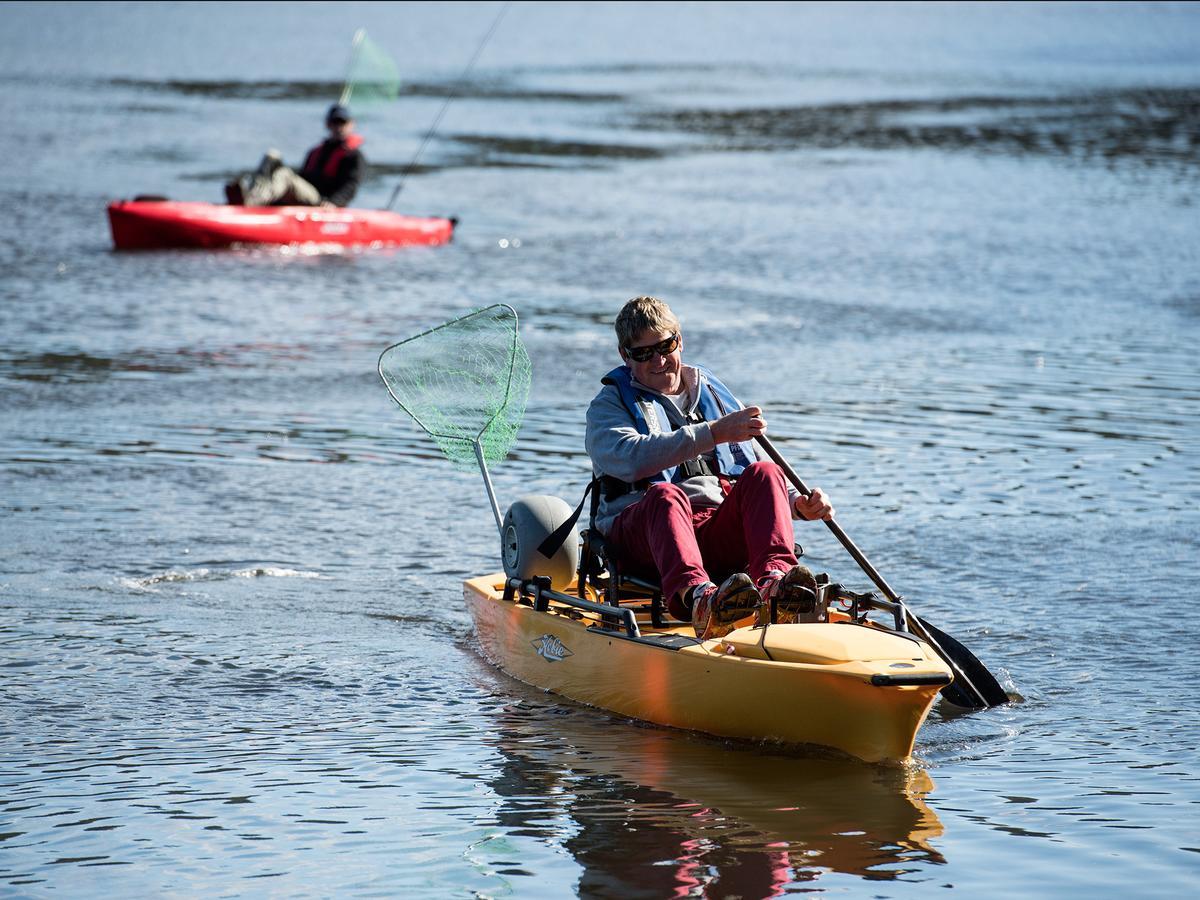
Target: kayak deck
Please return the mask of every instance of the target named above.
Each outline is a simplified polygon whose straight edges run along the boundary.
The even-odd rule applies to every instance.
[[[273,245],[384,248],[412,245],[438,245],[452,240],[456,219],[408,216],[384,210],[299,206],[253,207],[159,200],[114,201],[107,208],[115,249],[124,250],[185,248],[214,249],[246,245]]]
[[[654,627],[647,612],[586,601],[497,574],[465,581],[464,592],[484,654],[503,671],[524,682],[586,704],[640,720],[731,738],[829,748],[867,761],[902,760],[911,755],[915,737],[941,689],[952,678],[949,668],[924,641],[871,624],[859,624],[836,612],[828,623],[743,626],[721,639],[698,641],[690,626],[677,623]]]

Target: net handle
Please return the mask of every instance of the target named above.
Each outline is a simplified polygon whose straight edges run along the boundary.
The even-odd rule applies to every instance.
[[[474,448],[476,457],[498,530],[503,541],[504,531],[502,518],[499,505],[486,463],[482,446],[479,441],[474,441]]]
[[[346,77],[338,103],[342,107],[348,106],[353,90],[353,83],[351,79],[357,54],[366,35],[366,28],[358,28],[353,37]]]

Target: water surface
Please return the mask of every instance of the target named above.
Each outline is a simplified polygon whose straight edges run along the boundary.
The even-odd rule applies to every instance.
[[[759,896],[806,891],[916,897],[943,886],[974,895],[1182,895],[1200,875],[1195,638],[1200,524],[1197,213],[1200,8],[1192,4],[740,5],[514,4],[466,84],[459,75],[500,5],[6,4],[0,9],[1,152],[20,163],[2,188],[0,318],[0,882],[6,895],[72,895]],[[968,717],[933,712],[909,768],[879,767],[663,731],[562,702],[505,678],[480,658],[460,595],[462,579],[498,568],[494,529],[479,476],[452,468],[389,400],[374,367],[384,346],[482,304],[516,306],[535,371],[527,418],[512,457],[492,473],[502,502],[528,492],[576,498],[586,482],[582,412],[614,358],[611,319],[624,299],[645,292],[667,298],[683,320],[687,352],[767,411],[772,436],[804,478],[834,495],[842,525],[917,610],[973,648],[1019,702]],[[112,252],[103,206],[143,192],[217,201],[222,180],[273,145],[294,159],[318,137],[321,111],[339,92],[350,37],[360,25],[396,56],[405,80],[398,101],[360,115],[374,172],[359,203],[384,205],[447,95],[459,94],[400,195],[404,211],[460,216],[455,242],[439,248],[353,254]],[[812,564],[849,583],[866,583],[824,528],[797,527]]]

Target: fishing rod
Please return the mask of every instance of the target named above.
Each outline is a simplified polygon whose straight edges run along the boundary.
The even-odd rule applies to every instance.
[[[412,160],[402,174],[384,210],[391,210],[403,187],[405,180],[415,167],[425,147],[437,129],[450,103],[457,95],[484,48],[512,3],[512,0],[506,0],[482,40],[479,44],[463,72],[447,97],[429,129],[422,140]]]

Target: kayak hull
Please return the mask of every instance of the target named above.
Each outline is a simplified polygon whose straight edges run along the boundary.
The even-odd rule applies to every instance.
[[[175,249],[179,248],[216,249],[247,245],[270,245],[386,248],[413,245],[437,245],[451,241],[455,224],[454,219],[408,216],[382,210],[298,206],[250,207],[191,202],[133,200],[112,202],[107,208],[115,249],[123,250]]]
[[[878,628],[844,622],[796,625],[770,625],[766,630],[744,626],[721,640],[695,641],[682,628],[671,634],[644,632],[638,637],[552,601],[544,612],[523,601],[504,597],[504,575],[493,575],[466,581],[463,590],[483,652],[495,666],[521,681],[589,705],[643,721],[737,739],[829,748],[869,762],[901,761],[911,756],[916,734],[951,672],[924,642]],[[924,684],[886,684],[899,672],[942,682]]]

